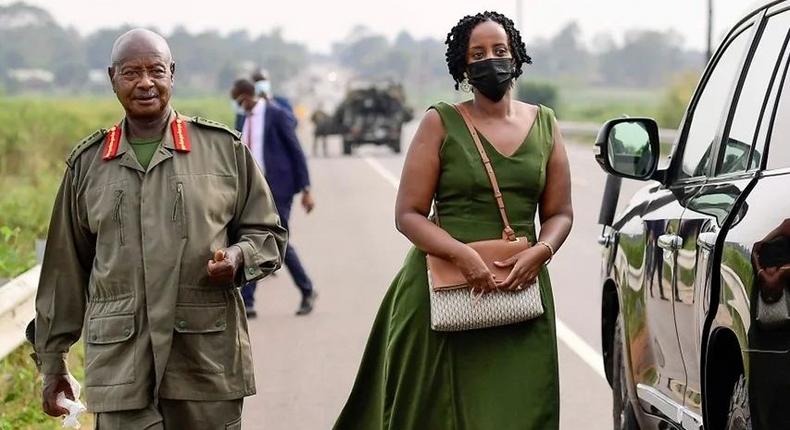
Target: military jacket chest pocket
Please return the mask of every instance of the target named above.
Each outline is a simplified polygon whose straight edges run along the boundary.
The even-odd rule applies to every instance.
[[[172,205],[170,209],[170,219],[178,236],[182,238],[210,238],[223,231],[233,217],[235,208],[236,186],[235,178],[228,175],[202,174],[172,176],[170,183],[170,190],[172,197]]]
[[[90,188],[85,194],[85,199],[88,222],[91,232],[95,234],[98,244],[106,246],[111,245],[124,246],[128,241],[132,215],[128,211],[133,207],[129,205],[130,194],[126,180]]]

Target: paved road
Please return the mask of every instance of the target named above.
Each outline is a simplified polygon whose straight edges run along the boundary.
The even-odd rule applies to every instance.
[[[300,296],[285,270],[264,281],[258,291],[259,319],[250,322],[255,358],[258,394],[245,403],[244,429],[322,430],[330,428],[350,389],[379,302],[410,245],[394,228],[394,200],[403,157],[390,154],[385,148],[364,147],[353,157],[312,158],[310,165],[318,207],[309,217],[296,207],[292,223],[294,244],[315,282],[319,297],[315,313],[305,319],[293,316]],[[559,353],[561,380],[561,429],[566,430],[612,429],[611,392],[603,376],[600,354],[599,250],[595,242],[601,228],[595,224],[605,177],[593,160],[590,145],[568,145],[573,177],[573,193],[576,221],[570,238],[550,266],[558,312]],[[624,185],[624,194],[632,193],[637,187],[634,183]],[[337,154],[339,144],[334,141],[330,148]]]

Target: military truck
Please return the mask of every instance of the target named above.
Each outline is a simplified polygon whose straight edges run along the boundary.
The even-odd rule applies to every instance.
[[[374,83],[357,82],[350,85],[345,98],[338,106],[333,116],[336,129],[342,136],[344,156],[351,154],[354,147],[364,144],[386,145],[396,153],[401,153],[401,129],[403,124],[413,118],[412,110],[405,104],[405,95],[401,85],[392,82]]]

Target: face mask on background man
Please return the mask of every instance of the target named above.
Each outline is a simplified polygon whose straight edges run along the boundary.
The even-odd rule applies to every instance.
[[[470,63],[467,68],[469,84],[473,86],[482,94],[487,98],[495,102],[500,101],[510,87],[513,76],[513,60],[510,58],[494,58]]]
[[[246,112],[244,108],[242,107],[240,103],[235,100],[230,100],[231,108],[235,114],[240,115],[244,115]]]
[[[256,82],[255,81],[255,85],[256,93],[260,95],[261,94],[271,95],[271,82],[268,80],[261,80]]]

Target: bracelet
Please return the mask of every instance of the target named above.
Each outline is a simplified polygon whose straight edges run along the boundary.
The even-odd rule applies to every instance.
[[[551,244],[545,241],[539,241],[535,244],[539,244],[545,246],[550,252],[550,256],[548,260],[544,263],[544,265],[548,265],[551,261],[555,253],[554,249]]]

